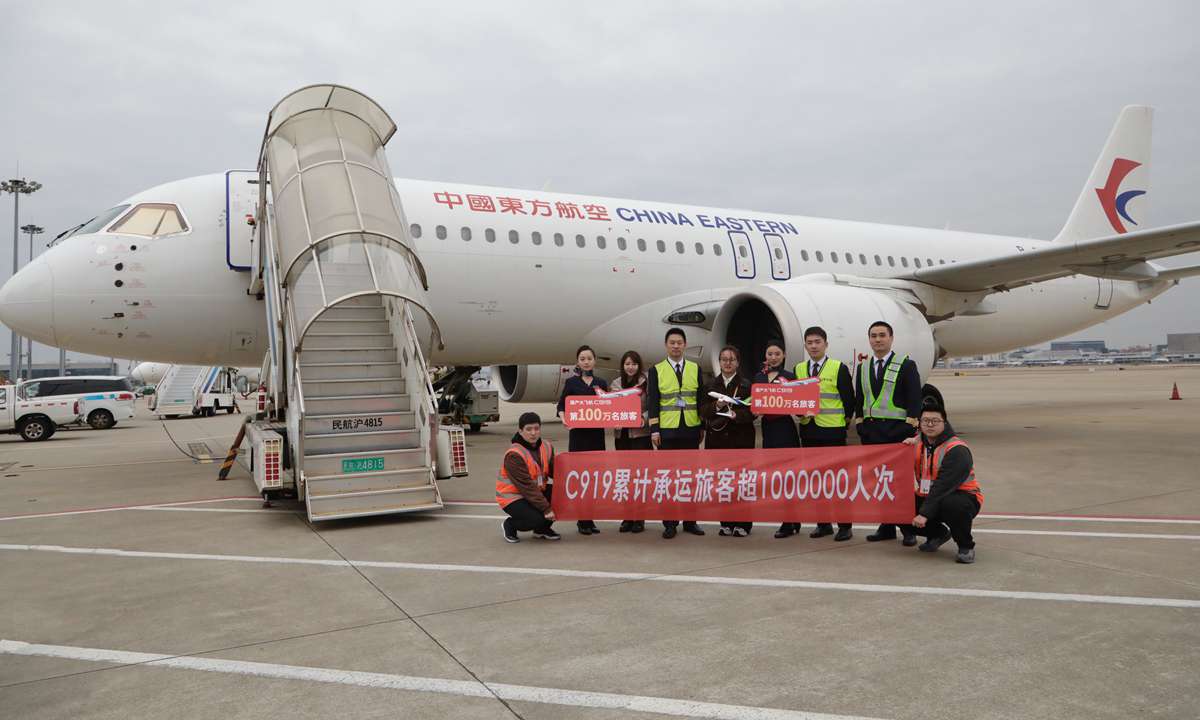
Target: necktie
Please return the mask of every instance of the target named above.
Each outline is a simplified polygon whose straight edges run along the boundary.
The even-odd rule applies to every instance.
[[[881,359],[877,359],[875,362],[876,366],[875,370],[876,378],[877,382],[881,382],[883,375],[884,361]]]
[[[810,362],[810,377],[815,377],[819,375],[820,369],[820,364],[816,362]]]
[[[677,363],[673,366],[675,367],[675,371],[678,377],[682,379],[682,363]]]

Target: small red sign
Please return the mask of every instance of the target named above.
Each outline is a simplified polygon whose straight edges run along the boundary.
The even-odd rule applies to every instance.
[[[571,428],[634,428],[641,427],[643,423],[640,394],[604,396],[567,396],[565,403],[563,417],[564,424]]]
[[[816,381],[793,384],[771,383],[756,383],[751,386],[751,412],[760,415],[816,415],[819,411],[819,402],[820,384]]]

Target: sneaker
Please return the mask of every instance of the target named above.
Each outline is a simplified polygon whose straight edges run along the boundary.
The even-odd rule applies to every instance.
[[[965,550],[959,549],[956,556],[956,562],[963,564],[973,564],[976,558],[975,549],[971,548]]]
[[[718,536],[730,536],[734,535],[734,529],[723,526],[721,526],[718,532]]]
[[[946,542],[951,538],[951,534],[948,528],[940,537],[931,537],[919,546],[918,550],[924,552],[935,552]]]
[[[741,527],[734,527],[731,534],[735,537],[747,537],[749,533],[745,528]]]
[[[548,540],[560,540],[562,536],[551,528],[547,528],[539,531],[534,531],[533,537]]]
[[[511,543],[517,543],[521,541],[516,531],[512,526],[512,517],[506,517],[502,523],[502,533],[506,542]]]

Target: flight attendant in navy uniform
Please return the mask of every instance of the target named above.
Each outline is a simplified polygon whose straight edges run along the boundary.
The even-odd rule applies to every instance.
[[[791,415],[763,415],[761,418],[762,448],[800,448],[800,441],[795,422]],[[783,342],[779,340],[772,340],[767,343],[764,363],[760,372],[755,375],[752,382],[766,384],[781,383],[795,380],[796,376],[785,367],[785,350]],[[775,533],[774,538],[781,539],[798,533],[801,527],[801,523],[783,522]]]
[[[566,380],[557,408],[560,419],[565,412],[566,398],[570,396],[597,395],[599,391],[608,391],[608,386],[605,380],[594,376],[595,358],[594,352],[588,345],[579,347],[576,354],[577,364],[574,374]],[[597,451],[606,451],[606,432],[604,428],[573,428],[569,430],[568,452]],[[577,525],[578,532],[583,535],[599,534],[600,530],[592,520],[578,520]]]

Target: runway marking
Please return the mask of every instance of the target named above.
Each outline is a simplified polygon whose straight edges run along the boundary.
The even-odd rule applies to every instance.
[[[1027,530],[982,528],[974,527],[971,532],[978,534],[1044,535],[1070,537],[1119,538],[1127,539],[1170,540],[1183,540],[1196,541],[1200,540],[1200,535],[1190,534],[1167,534],[1067,531]],[[412,514],[417,516],[447,518],[481,520],[502,520],[505,516],[501,514],[486,514],[422,512]],[[720,523],[716,521],[699,521],[696,524],[714,526]],[[616,520],[598,520],[594,522],[613,524],[621,522]]]
[[[608,709],[720,720],[873,720],[865,717],[704,702],[676,698],[630,695],[511,684],[380,673],[192,656],[178,656],[95,648],[37,644],[11,640],[0,640],[0,654],[49,657],[123,665],[137,665],[279,679],[284,679],[491,699],[498,697],[505,700],[563,706]]]
[[[844,591],[855,592],[1027,600],[1152,607],[1200,609],[1200,599],[1083,594],[1027,591],[990,590],[970,588],[914,586],[714,576],[664,574],[460,564],[275,557],[269,556],[182,553],[42,545],[0,544],[0,550],[43,552],[113,557],[217,561],[272,564],[314,565],[331,567],[511,575],[525,575],[646,581],[690,584]]]
[[[112,463],[106,463],[70,466],[38,467],[23,469],[23,472],[35,472],[82,469],[119,467],[163,463],[193,462],[192,458],[169,458],[152,460]]]
[[[162,503],[108,506],[103,507],[51,512],[22,514],[0,517],[0,521],[16,520],[90,514],[139,509],[156,509],[187,505],[246,500],[256,500],[261,501],[261,497],[255,496],[228,496],[224,497]]]
[[[976,519],[987,520],[1031,520],[1069,522],[1101,522],[1147,524],[1183,524],[1200,525],[1200,518],[1157,516],[1102,516],[1068,515],[1006,514],[989,514],[985,513],[979,515]]]

